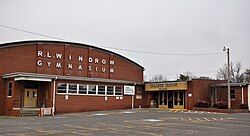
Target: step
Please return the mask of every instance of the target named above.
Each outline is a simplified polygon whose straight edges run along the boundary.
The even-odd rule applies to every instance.
[[[21,108],[20,110],[21,116],[39,116],[40,114],[40,108]]]

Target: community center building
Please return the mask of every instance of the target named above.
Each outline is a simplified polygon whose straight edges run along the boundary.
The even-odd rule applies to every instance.
[[[192,109],[197,106],[198,102],[203,102],[208,103],[209,107],[214,105],[220,102],[224,102],[227,106],[228,96],[228,90],[227,88],[228,84],[223,80],[202,80],[196,79],[198,80],[181,81],[177,81],[155,82],[151,82],[145,83],[145,90],[148,94],[148,101],[150,102],[150,106],[156,108],[184,109]],[[230,83],[231,88],[230,91],[230,98],[231,108],[236,109],[243,108],[247,108],[250,112],[250,105],[249,107],[250,99],[250,85],[247,83]]]
[[[51,114],[59,113],[76,112],[100,110],[120,109],[138,107],[148,107],[148,102],[141,99],[145,97],[144,91],[143,76],[144,68],[135,62],[117,53],[93,46],[78,43],[55,41],[23,41],[19,42],[0,44],[0,100],[0,115],[11,115],[20,116],[25,113],[25,109],[33,109],[48,108]]]

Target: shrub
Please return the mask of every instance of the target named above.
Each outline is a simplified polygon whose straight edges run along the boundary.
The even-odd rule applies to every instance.
[[[209,103],[205,101],[198,101],[195,106],[196,107],[204,108],[208,108],[209,107]]]
[[[217,104],[217,108],[222,109],[227,109],[228,107],[227,103],[223,101],[219,101]]]
[[[216,104],[215,102],[212,106],[213,108],[217,108],[218,106],[217,102]]]
[[[247,104],[242,104],[238,107],[241,109],[248,109],[248,108]]]

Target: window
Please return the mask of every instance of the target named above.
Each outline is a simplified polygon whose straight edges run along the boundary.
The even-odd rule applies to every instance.
[[[230,90],[230,98],[231,100],[235,100],[235,90]]]
[[[98,88],[98,94],[105,95],[105,86],[101,85],[99,85]]]
[[[107,86],[107,95],[114,95],[114,87],[112,86]]]
[[[77,93],[77,84],[69,84],[68,93],[75,94]]]
[[[57,92],[60,93],[66,93],[67,89],[67,84],[65,83],[58,83],[58,88]]]
[[[83,84],[79,84],[79,94],[87,94],[87,85]]]
[[[12,82],[9,82],[8,85],[8,97],[11,97],[12,95]]]
[[[89,90],[88,94],[96,94],[96,85],[89,85]]]
[[[122,87],[115,87],[115,95],[122,95]]]
[[[122,95],[123,87],[121,86],[103,85],[96,85],[82,84],[62,83],[58,83],[57,93],[60,94],[64,94],[81,95],[97,95],[101,96],[105,95],[114,96],[120,96]],[[48,97],[47,94],[48,95],[46,91],[46,98]]]

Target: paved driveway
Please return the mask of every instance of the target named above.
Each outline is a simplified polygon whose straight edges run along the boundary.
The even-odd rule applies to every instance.
[[[132,135],[155,136],[169,135],[172,136],[181,135],[203,135],[207,136],[216,135],[222,135],[229,136],[227,135],[250,136],[250,113],[232,114],[225,114],[196,111],[169,110],[149,109],[136,109],[134,110],[119,110],[111,111],[91,112],[77,113],[57,115],[53,117],[49,116],[43,117],[11,117],[13,118],[0,117],[0,135],[6,136],[7,135],[23,136],[32,135],[34,136],[39,135],[88,135],[92,136],[99,135],[101,136],[106,135],[125,135],[123,136]]]

